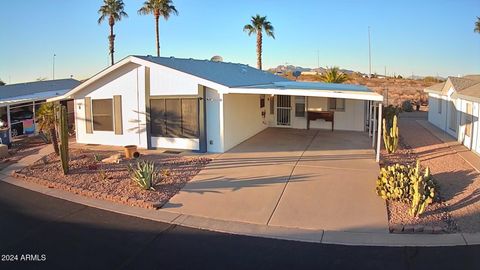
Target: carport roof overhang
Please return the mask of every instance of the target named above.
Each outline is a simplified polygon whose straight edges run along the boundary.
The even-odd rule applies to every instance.
[[[348,99],[375,101],[383,102],[383,96],[375,92],[364,86],[348,84],[324,83],[288,81],[290,82],[277,82],[270,84],[228,88],[228,90],[222,92],[225,94],[257,94],[280,95],[302,96],[315,97],[343,98]]]

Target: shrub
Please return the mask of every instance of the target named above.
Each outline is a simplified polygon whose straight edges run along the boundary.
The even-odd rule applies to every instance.
[[[94,161],[97,162],[101,162],[102,160],[102,156],[101,156],[98,154],[94,154],[93,157]]]
[[[428,204],[432,203],[435,196],[435,187],[428,168],[427,168],[422,172],[418,160],[415,166],[396,164],[385,168],[381,168],[379,176],[376,183],[376,191],[379,196],[386,200],[398,201],[410,204],[409,214],[413,216],[417,216],[423,212]]]
[[[397,106],[390,105],[386,107],[384,107],[383,112],[384,118],[386,119],[387,123],[387,128],[391,128],[393,123],[393,119],[395,115],[396,116],[398,117],[400,112],[401,112],[401,107]]]
[[[138,185],[145,190],[154,190],[153,183],[158,174],[158,171],[155,167],[155,163],[150,161],[138,161],[135,167],[130,164],[128,166],[128,170],[130,174],[130,178]]]
[[[411,103],[411,101],[407,100],[406,100],[402,102],[402,110],[406,112],[411,112],[413,111],[413,107]]]

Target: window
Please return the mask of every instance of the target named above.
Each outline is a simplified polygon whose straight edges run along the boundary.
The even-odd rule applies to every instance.
[[[199,138],[199,128],[198,109],[199,104],[197,98],[184,98],[180,99],[174,98],[169,99],[152,99],[150,102],[151,134],[155,137],[167,137],[190,138]]]
[[[438,113],[441,114],[442,112],[442,110],[443,104],[441,96],[439,99],[438,97],[438,105],[437,103],[438,108],[436,109],[438,109]]]
[[[113,99],[93,99],[92,102],[93,127],[93,130],[98,131],[114,131],[113,116]]]
[[[305,117],[305,97],[303,96],[296,96],[295,99],[295,117]]]
[[[260,96],[260,108],[264,108],[265,106],[265,95],[263,94],[261,95]]]
[[[329,98],[328,101],[328,108],[329,110],[338,111],[345,111],[345,99],[335,98]]]

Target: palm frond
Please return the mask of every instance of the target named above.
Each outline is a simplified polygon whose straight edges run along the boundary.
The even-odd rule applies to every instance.
[[[124,4],[122,0],[104,0],[103,2],[104,4],[99,8],[98,13],[100,16],[97,22],[100,24],[102,22],[107,18],[112,18],[116,21],[120,21],[123,17],[128,17],[128,15],[124,10]]]
[[[258,14],[256,15],[251,17],[251,24],[245,25],[243,31],[247,32],[250,35],[254,33],[265,31],[266,35],[271,37],[275,39],[274,28],[272,24],[268,21],[267,16],[261,16]]]

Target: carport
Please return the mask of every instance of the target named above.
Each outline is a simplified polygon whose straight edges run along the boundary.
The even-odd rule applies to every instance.
[[[383,96],[362,85],[310,82],[284,81],[280,81],[267,84],[228,88],[228,91],[223,91],[224,96],[229,94],[260,95],[260,102],[262,110],[262,116],[265,120],[266,115],[273,115],[277,119],[267,125],[270,127],[283,127],[290,128],[309,129],[312,115],[318,115],[312,120],[321,119],[332,122],[331,127],[332,130],[337,130],[333,122],[337,122],[337,113],[346,123],[339,129],[344,130],[366,131],[371,139],[371,147],[376,149],[376,161],[379,162],[381,141],[382,106]],[[356,105],[357,110],[346,110],[345,106],[346,102],[351,102]],[[290,119],[302,120],[298,125],[292,125]],[[266,100],[269,101],[269,105],[265,106]],[[325,126],[317,126],[317,128],[325,128]],[[301,118],[296,118],[298,112]],[[358,113],[363,116],[358,118]],[[268,111],[264,107],[269,107]],[[282,117],[281,121],[278,116]]]
[[[28,130],[28,133],[34,134],[36,131],[35,122],[36,116],[36,112],[41,104],[45,103],[46,100],[54,97],[62,95],[81,83],[79,81],[72,79],[61,79],[59,80],[38,81],[34,82],[22,83],[0,86],[0,119],[4,119],[1,121],[6,121],[6,125],[9,129],[9,142],[14,137],[20,134],[19,130],[25,131]],[[14,112],[25,112],[23,116],[18,116],[19,120],[15,119]],[[12,130],[14,131],[12,135]]]

